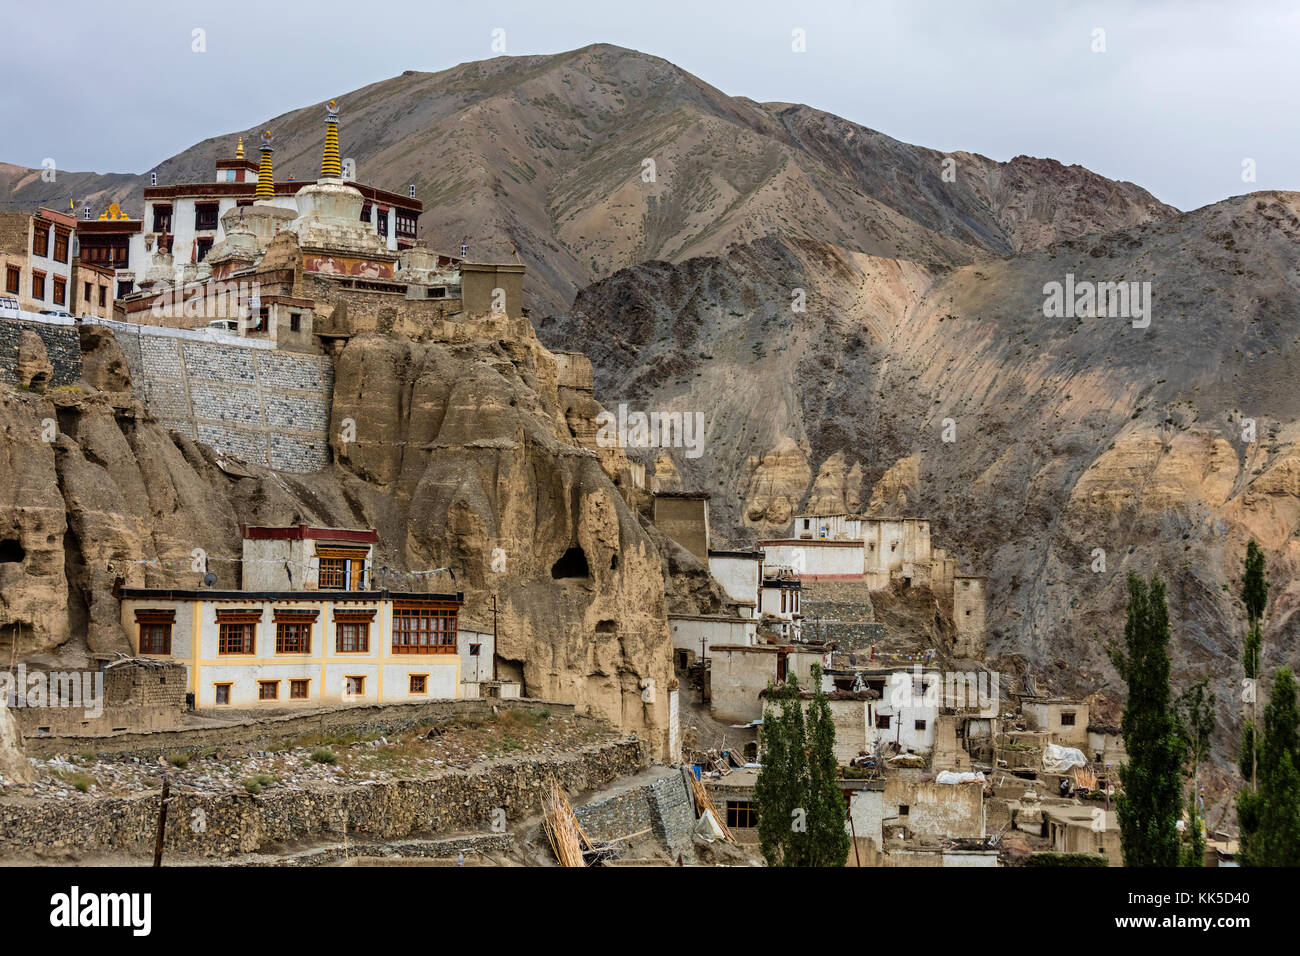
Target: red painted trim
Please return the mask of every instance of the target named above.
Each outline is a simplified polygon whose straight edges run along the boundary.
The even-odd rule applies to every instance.
[[[241,535],[246,540],[294,540],[311,539],[333,541],[349,541],[369,543],[377,543],[378,535],[376,530],[365,530],[314,528],[304,525],[293,527],[264,527],[241,525]]]

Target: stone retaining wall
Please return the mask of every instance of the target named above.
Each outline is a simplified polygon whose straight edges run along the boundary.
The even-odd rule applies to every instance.
[[[78,381],[82,375],[81,353],[77,326],[21,321],[0,317],[0,381],[13,385],[17,383],[18,347],[22,333],[26,330],[33,332],[41,338],[53,371],[46,388],[71,385]]]
[[[571,794],[598,788],[643,769],[648,759],[643,743],[634,737],[581,749],[543,761],[505,761],[474,771],[449,770],[436,777],[354,785],[322,785],[307,789],[271,788],[256,796],[237,792],[215,794],[172,791],[165,833],[165,852],[192,857],[225,857],[260,852],[295,841],[341,838],[344,832],[369,839],[389,840],[454,831],[490,831],[496,809],[505,809],[507,825],[539,812],[541,796],[555,780]],[[55,801],[0,805],[0,853],[72,850],[89,853],[117,852],[143,858],[153,853],[160,799],[159,791],[128,797],[71,796]]]
[[[113,323],[110,327],[128,362],[134,391],[164,426],[249,463],[295,473],[315,472],[329,465],[328,434],[334,370],[328,356],[268,349],[244,343],[189,340],[175,330]]]
[[[492,713],[494,708],[545,708],[554,716],[572,717],[573,704],[523,699],[478,698],[421,702],[358,705],[271,716],[251,716],[245,721],[210,727],[118,733],[100,736],[25,736],[22,743],[27,756],[41,757],[77,753],[83,750],[151,760],[179,751],[194,752],[216,747],[239,747],[247,749],[267,749],[271,744],[314,734],[349,734],[375,732],[393,736],[438,718]]]
[[[585,831],[594,841],[609,841],[650,830],[671,854],[689,851],[696,821],[693,796],[682,772],[677,770],[651,783],[575,809],[575,815]]]

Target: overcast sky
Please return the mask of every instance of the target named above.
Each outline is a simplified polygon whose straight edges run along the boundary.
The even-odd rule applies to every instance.
[[[603,2],[353,2],[133,0],[58,2],[8,5],[0,87],[0,160],[38,168],[47,156],[68,171],[139,172],[209,136],[226,133],[408,70],[433,71],[492,56],[493,30],[503,29],[507,55],[555,53],[605,41],[666,58],[727,93],[765,101],[802,102],[908,141],[946,151],[963,149],[1006,160],[1018,154],[1049,157],[1144,186],[1163,200],[1185,210],[1256,189],[1300,189],[1300,128],[1295,109],[1300,77],[1300,2],[1281,0],[1130,0],[1126,3],[1071,0],[883,0],[721,3],[714,0],[607,0]],[[205,30],[206,53],[193,52],[193,30]],[[805,31],[806,53],[791,50],[794,30]],[[1256,181],[1243,181],[1243,161],[1253,159]]]

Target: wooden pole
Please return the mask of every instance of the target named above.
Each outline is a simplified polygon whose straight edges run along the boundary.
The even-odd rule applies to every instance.
[[[164,845],[164,839],[167,811],[167,805],[169,797],[169,777],[164,776],[161,791],[160,808],[156,836],[153,867],[161,867]]]
[[[493,593],[493,637],[492,660],[492,679],[495,683],[498,679],[497,664],[498,620],[497,595]]]

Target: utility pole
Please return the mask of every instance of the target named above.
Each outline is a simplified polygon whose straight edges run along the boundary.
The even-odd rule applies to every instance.
[[[164,775],[162,784],[159,813],[154,853],[154,868],[161,867],[164,845],[164,839],[167,811],[167,805],[169,797],[169,776]]]

